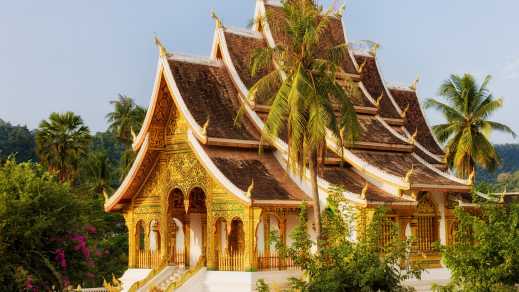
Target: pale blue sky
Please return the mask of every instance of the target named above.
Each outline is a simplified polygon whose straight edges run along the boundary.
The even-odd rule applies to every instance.
[[[148,106],[157,58],[157,52],[152,39],[156,32],[171,51],[204,55],[209,54],[214,24],[210,16],[211,9],[215,9],[226,25],[245,26],[253,14],[255,0],[199,0],[195,1],[167,0],[140,1],[136,0],[0,0],[0,118],[33,128],[53,111],[73,111],[81,115],[93,131],[104,130],[106,126],[104,116],[112,109],[108,102],[120,93],[130,95],[141,105]],[[486,74],[495,76],[490,88],[496,95],[505,97],[505,107],[494,119],[506,123],[519,133],[519,102],[516,86],[519,82],[519,17],[519,1],[515,0],[351,0],[346,3],[348,8],[344,18],[350,40],[372,40],[380,43],[379,59],[386,82],[408,85],[419,75],[422,79],[418,89],[422,98],[434,96],[441,81],[453,73],[470,72],[480,77]],[[512,142],[511,138],[496,135],[495,142]],[[438,122],[438,115],[430,112],[428,118],[433,123]]]

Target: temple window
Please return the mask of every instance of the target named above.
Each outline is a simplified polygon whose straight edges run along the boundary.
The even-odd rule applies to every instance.
[[[416,218],[417,227],[416,232],[416,248],[421,252],[433,252],[433,243],[438,240],[438,225],[436,213],[436,209],[432,201],[428,198],[424,197],[419,203],[417,207]]]
[[[153,220],[150,224],[149,243],[150,241],[150,251],[154,252],[160,250],[160,233],[159,224],[157,220]]]
[[[145,234],[144,223],[142,220],[138,222],[136,226],[136,236],[138,248],[138,250],[143,251],[144,251],[145,247]]]
[[[381,231],[380,235],[379,244],[382,247],[387,247],[391,242],[394,238],[395,234],[393,234],[395,226],[396,220],[397,219],[395,215],[387,215],[389,216],[385,216],[381,224]]]

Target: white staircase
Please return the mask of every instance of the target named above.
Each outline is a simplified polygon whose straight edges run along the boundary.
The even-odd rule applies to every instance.
[[[161,270],[156,276],[151,279],[144,285],[137,290],[139,292],[145,292],[149,291],[153,288],[157,288],[163,291],[165,291],[168,286],[172,283],[180,278],[185,271],[186,271],[184,267],[172,266],[167,266]]]

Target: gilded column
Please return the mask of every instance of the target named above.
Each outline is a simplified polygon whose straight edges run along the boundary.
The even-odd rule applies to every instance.
[[[185,262],[185,266],[188,267],[190,266],[190,223],[188,215],[185,216],[187,217],[183,225],[184,231],[184,250]]]

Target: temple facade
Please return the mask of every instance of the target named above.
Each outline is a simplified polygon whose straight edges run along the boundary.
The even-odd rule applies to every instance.
[[[183,291],[218,291],[216,287],[231,284],[239,291],[253,290],[255,279],[263,278],[273,282],[299,272],[290,260],[279,258],[274,247],[269,244],[270,231],[278,231],[283,241],[290,245],[289,231],[296,225],[301,204],[307,201],[309,214],[313,212],[309,178],[292,174],[287,168],[287,145],[283,136],[264,147],[263,153],[259,154],[261,131],[269,111],[269,104],[261,100],[248,100],[248,90],[263,75],[251,76],[250,61],[255,49],[284,43],[288,38],[283,34],[284,16],[279,4],[258,0],[255,12],[255,25],[252,29],[230,28],[217,21],[211,55],[205,58],[169,53],[159,41],[159,56],[153,91],[145,121],[133,144],[137,157],[121,186],[105,203],[106,212],[121,212],[124,216],[129,234],[129,268],[122,279],[125,290],[140,291]],[[326,206],[328,193],[333,186],[341,186],[345,201],[357,211],[356,230],[361,230],[377,207],[389,208],[388,217],[400,226],[402,238],[413,236],[416,240],[413,249],[416,259],[431,267],[441,267],[440,255],[433,250],[433,242],[451,243],[456,225],[453,209],[457,206],[471,208],[471,181],[460,179],[450,174],[444,162],[444,152],[433,136],[420,105],[415,85],[406,88],[387,85],[381,75],[374,52],[349,50],[349,57],[342,63],[344,79],[353,80],[358,92],[352,99],[363,131],[357,142],[341,150],[331,134],[328,140],[329,149],[318,179],[321,208]],[[341,19],[335,17],[330,23],[323,45],[329,47],[348,42]],[[234,122],[240,108],[244,117]],[[312,223],[307,231],[313,235]]]

